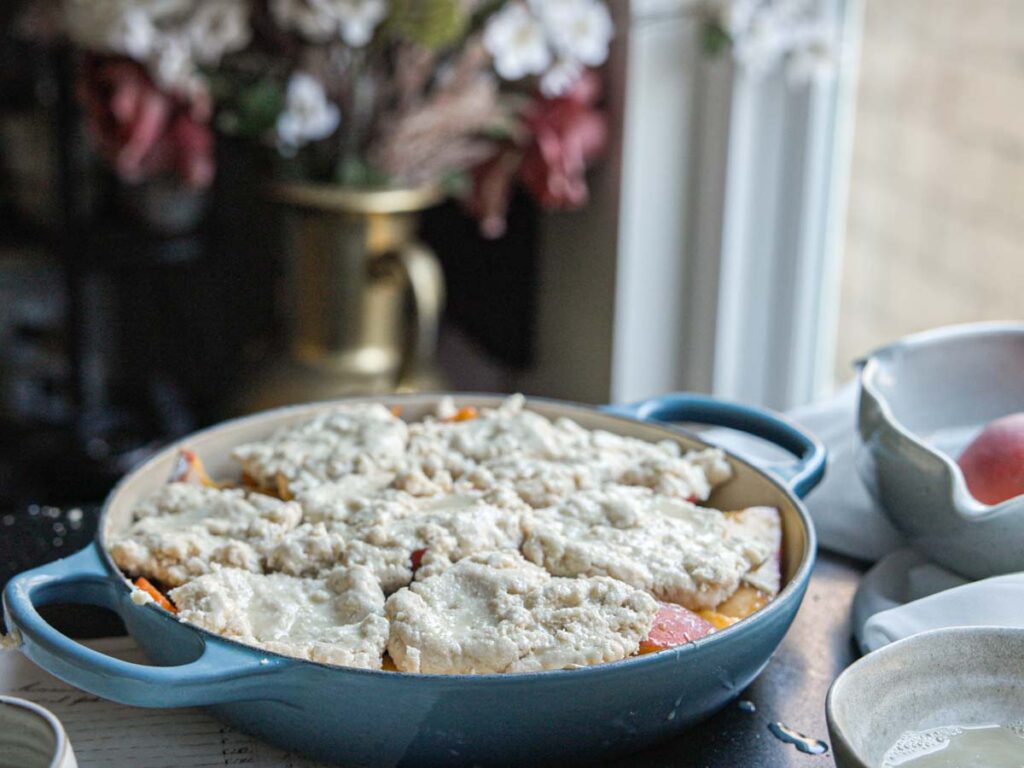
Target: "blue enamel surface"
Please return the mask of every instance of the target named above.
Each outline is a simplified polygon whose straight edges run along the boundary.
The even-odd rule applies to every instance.
[[[580,669],[527,674],[468,676],[413,675],[325,666],[261,652],[179,623],[161,608],[132,604],[124,581],[95,544],[73,556],[14,577],[3,594],[9,624],[23,633],[22,649],[33,661],[67,682],[108,699],[143,707],[206,706],[221,720],[282,747],[344,765],[438,765],[563,763],[609,759],[672,737],[722,708],[757,676],[785,634],[802,600],[814,559],[814,535],[804,514],[808,551],[803,564],[780,595],[763,610],[734,626],[689,645],[616,663]],[[788,477],[793,493],[806,492],[821,476],[823,460],[818,443],[782,419],[765,412],[694,395],[673,395],[609,410],[637,419],[702,422],[741,429],[779,444],[800,458]],[[89,603],[115,610],[156,667],[126,663],[89,650],[47,625],[35,607],[54,602]]]
[[[252,695],[254,675],[262,675],[290,662],[275,657],[273,664],[261,664],[249,648],[202,637],[185,625],[167,622],[156,606],[134,606],[118,576],[112,573],[94,543],[72,556],[23,573],[11,580],[4,592],[4,604],[9,623],[17,627],[23,636],[22,651],[40,666],[72,685],[112,700],[146,707],[173,707],[222,702]],[[112,609],[125,619],[134,637],[150,628],[168,642],[156,644],[151,659],[170,666],[149,666],[126,662],[97,652],[61,634],[44,620],[35,607],[51,603],[84,603]]]
[[[797,496],[803,498],[823,479],[826,462],[826,450],[820,441],[784,417],[768,410],[722,400],[696,393],[673,393],[625,405],[605,406],[608,412],[641,420],[664,422],[688,422],[734,429],[768,441],[793,454],[797,460],[793,465],[781,468],[774,466],[769,471],[783,479]]]

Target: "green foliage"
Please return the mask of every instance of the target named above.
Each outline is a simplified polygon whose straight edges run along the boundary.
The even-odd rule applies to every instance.
[[[222,100],[223,107],[218,117],[218,127],[227,133],[248,138],[260,138],[273,128],[285,104],[285,95],[280,85],[269,79],[264,79],[239,86],[235,92]]]
[[[728,32],[717,23],[708,21],[704,25],[702,31],[702,49],[707,55],[716,56],[732,44],[732,39]]]
[[[390,180],[387,175],[376,169],[360,158],[352,157],[344,159],[338,164],[335,181],[344,186],[368,188],[385,186]]]
[[[472,190],[472,181],[471,174],[464,170],[454,170],[442,178],[440,184],[442,189],[447,196],[454,198],[462,198],[468,196]]]
[[[465,35],[469,27],[470,19],[461,0],[391,0],[391,11],[387,26],[391,35],[431,49],[440,49],[455,43]]]

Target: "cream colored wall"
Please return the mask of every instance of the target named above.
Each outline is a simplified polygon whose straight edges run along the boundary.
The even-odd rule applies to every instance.
[[[849,361],[896,336],[943,324],[990,319],[1024,318],[1024,2],[1020,0],[867,0],[858,95],[849,214],[845,253],[836,374],[839,381],[852,377]]]

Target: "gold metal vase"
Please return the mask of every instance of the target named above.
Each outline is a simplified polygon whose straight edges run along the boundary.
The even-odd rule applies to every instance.
[[[275,186],[273,197],[287,208],[288,318],[290,324],[288,354],[248,385],[235,410],[247,412],[293,403],[323,400],[344,396],[444,388],[435,360],[439,320],[444,302],[443,274],[437,257],[415,237],[420,212],[441,202],[444,194],[435,187],[412,189],[352,189],[330,185],[290,184]]]

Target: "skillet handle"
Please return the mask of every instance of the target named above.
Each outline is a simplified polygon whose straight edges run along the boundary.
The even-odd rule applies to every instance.
[[[605,411],[635,419],[662,422],[688,422],[735,429],[768,441],[794,455],[797,459],[792,465],[772,466],[767,470],[781,478],[799,498],[805,497],[824,477],[827,454],[824,445],[815,437],[784,417],[769,410],[721,400],[707,395],[692,393],[673,393],[624,405],[605,406]]]
[[[183,626],[170,623],[170,617],[143,613],[145,624],[157,631],[167,630],[177,654],[193,645],[199,655],[190,662],[173,666],[151,666],[122,661],[89,648],[55,630],[39,613],[36,606],[52,603],[82,603],[112,609],[124,618],[126,610],[164,611],[156,606],[135,607],[125,595],[119,578],[111,574],[94,543],[72,556],[22,573],[12,578],[2,593],[8,630],[21,636],[20,650],[40,667],[69,684],[106,699],[141,707],[172,707],[214,704],[247,699],[266,698],[266,675],[288,662],[271,656],[262,664],[259,652],[204,636]]]

